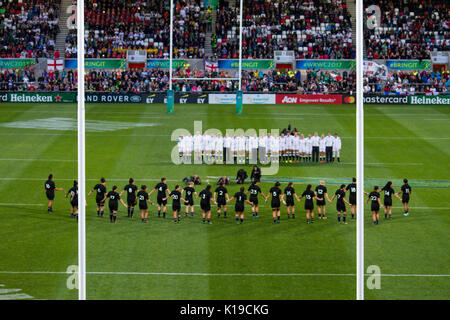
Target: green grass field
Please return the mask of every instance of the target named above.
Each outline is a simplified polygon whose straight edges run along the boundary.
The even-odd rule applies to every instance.
[[[269,204],[260,208],[260,219],[251,219],[250,206],[246,206],[246,222],[236,226],[233,217],[234,203],[229,206],[229,219],[217,219],[213,209],[213,225],[202,225],[199,207],[194,218],[175,225],[171,219],[157,219],[155,207],[150,207],[150,223],[143,225],[137,215],[132,221],[126,217],[126,209],[121,206],[117,225],[96,217],[95,198],[90,196],[87,209],[87,299],[355,299],[356,232],[354,219],[346,225],[336,223],[335,203],[328,205],[328,220],[319,220],[307,226],[302,203],[297,205],[297,218],[288,220],[283,207],[281,224],[273,226]],[[371,105],[366,107],[366,191],[393,179],[396,192],[403,177],[409,178],[413,191],[409,217],[403,217],[400,200],[394,200],[394,219],[374,227],[370,223],[370,214],[366,209],[366,265],[378,265],[383,275],[380,290],[366,290],[366,299],[448,299],[449,295],[448,200],[450,181],[448,170],[449,120],[450,109],[446,107],[418,107]],[[339,184],[348,183],[355,174],[355,106],[245,106],[244,115],[235,116],[234,106],[176,105],[175,115],[166,115],[164,105],[135,105],[89,104],[87,108],[87,183],[90,190],[103,175],[107,180],[108,191],[115,184],[122,189],[131,175],[139,186],[144,183],[152,188],[162,176],[167,177],[169,188],[180,183],[182,178],[196,173],[214,184],[218,175],[234,177],[239,167],[232,165],[173,165],[169,154],[176,143],[170,139],[174,129],[185,128],[193,133],[194,121],[202,121],[203,129],[268,129],[285,127],[290,123],[304,133],[338,131],[343,141],[342,163],[314,165],[282,165],[276,175],[263,177],[262,189],[265,193],[278,179],[285,188],[288,181],[294,181],[297,193],[301,193],[309,182],[315,185],[322,179],[326,180],[329,192],[333,194]],[[21,288],[20,292],[37,299],[76,299],[77,291],[67,289],[66,267],[77,264],[77,223],[69,214],[69,202],[58,192],[52,216],[47,213],[43,183],[50,172],[54,173],[57,186],[69,189],[76,174],[76,105],[1,104],[0,135],[4,149],[0,164],[0,232],[5,240],[1,243],[0,282],[4,289]],[[238,185],[228,187],[230,195],[238,190]]]

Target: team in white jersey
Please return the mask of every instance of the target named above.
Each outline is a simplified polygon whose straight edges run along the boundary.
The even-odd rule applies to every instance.
[[[313,147],[318,148],[318,156],[321,162],[333,162],[336,158],[339,163],[342,144],[341,140],[337,133],[333,137],[330,132],[326,137],[323,133],[321,136],[308,134],[306,138],[304,134],[296,132],[288,133],[283,133],[279,136],[274,136],[269,133],[265,135],[244,136],[244,134],[229,136],[227,133],[225,136],[205,133],[202,135],[197,131],[193,137],[190,133],[188,135],[179,137],[177,143],[179,156],[182,163],[191,163],[193,152],[195,163],[205,162],[212,164],[232,163],[236,164],[255,163],[259,158],[260,163],[266,163],[269,159],[273,162],[279,161],[287,163],[298,162],[307,162],[312,161]]]

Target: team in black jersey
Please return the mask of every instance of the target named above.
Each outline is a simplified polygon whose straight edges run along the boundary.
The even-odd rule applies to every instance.
[[[120,201],[126,208],[128,207],[121,198],[119,194],[117,191],[118,187],[114,185],[111,191],[108,192],[103,200],[103,203],[107,198],[109,199],[109,203],[108,203],[110,211],[110,222],[112,223],[116,223],[118,207],[118,202]]]
[[[136,205],[136,193],[138,190],[137,186],[134,184],[134,180],[135,179],[131,178],[129,180],[129,184],[125,186],[124,187],[120,194],[121,197],[124,192],[128,193],[127,194],[127,207],[128,217],[131,218],[133,217],[134,209]]]
[[[305,209],[307,223],[314,222],[314,199],[318,207],[319,219],[326,219],[326,202],[331,202],[336,198],[336,206],[338,223],[342,222],[347,225],[347,212],[346,205],[350,205],[352,209],[352,219],[356,210],[356,179],[345,187],[343,183],[330,200],[327,192],[327,188],[324,181],[320,181],[319,185],[313,190],[310,184],[299,198],[291,181],[282,192],[280,183],[276,182],[266,195],[261,191],[259,180],[254,181],[247,190],[243,189],[230,198],[225,184],[220,182],[213,195],[210,184],[197,195],[192,182],[183,189],[179,185],[175,186],[174,192],[170,191],[164,178],[149,192],[144,184],[139,192],[132,178],[119,194],[115,185],[111,191],[107,191],[105,178],[101,178],[100,182],[89,191],[88,196],[96,192],[97,217],[103,217],[105,201],[109,197],[110,221],[116,223],[119,200],[128,210],[128,217],[132,218],[134,207],[138,205],[141,212],[141,218],[143,222],[148,222],[148,203],[153,204],[149,196],[157,190],[158,217],[160,217],[161,207],[165,218],[167,200],[170,196],[173,200],[172,205],[175,223],[181,220],[181,200],[185,205],[185,214],[188,218],[190,208],[192,218],[194,214],[194,198],[200,198],[200,205],[202,212],[202,222],[211,224],[211,202],[217,205],[218,218],[223,210],[225,218],[227,215],[227,203],[236,199],[235,209],[237,221],[242,223],[244,218],[244,202],[250,203],[253,218],[259,218],[258,197],[259,193],[266,201],[271,197],[271,203],[273,223],[280,223],[281,209],[281,202],[287,207],[288,218],[295,218],[295,200],[300,201],[305,198]],[[384,192],[385,219],[391,219],[392,213],[392,194],[403,202],[404,210],[404,216],[409,215],[408,206],[412,189],[405,178],[401,190],[398,195],[393,188],[393,182],[389,180],[382,189],[372,190],[367,201],[373,200],[371,208],[374,224],[378,224],[379,220],[380,199],[380,191]],[[78,217],[78,184],[74,180],[74,185],[66,194],[66,199],[70,194],[71,217]],[[46,195],[49,200],[49,211],[50,213],[55,190],[64,190],[56,187],[51,174],[45,184]],[[127,192],[127,203],[123,202],[121,195]],[[348,191],[349,201],[345,198]]]
[[[315,192],[311,190],[312,186],[311,184],[308,184],[306,189],[298,199],[299,202],[301,198],[305,198],[305,208],[307,220],[307,224],[309,224],[310,222],[310,217],[312,222],[310,223],[314,223],[314,210],[313,212],[314,206],[314,199],[317,200],[323,199],[316,196]]]
[[[229,199],[228,198],[227,202],[232,202],[230,201],[236,200],[235,207],[235,217],[237,225],[238,223],[242,224],[244,221],[244,207],[245,203],[247,203],[251,205],[253,205],[253,203],[248,200],[246,195],[244,191],[245,191],[245,187],[241,187],[239,192],[238,192],[233,196]]]
[[[221,207],[223,207],[224,218],[228,217],[227,216],[227,209],[226,205],[229,199],[228,191],[227,190],[224,186],[225,185],[222,181],[216,189],[215,189],[213,197],[217,204],[217,211],[218,217],[220,217],[221,211]],[[216,197],[217,194],[217,199]]]
[[[292,218],[296,219],[295,218],[295,209],[294,196],[299,202],[299,198],[295,192],[295,190],[293,187],[293,183],[289,182],[287,187],[284,190],[285,199],[283,203],[287,207],[287,211],[288,219],[290,218],[291,212],[292,214]]]
[[[250,193],[249,200],[252,204],[252,214],[253,218],[259,218],[258,212],[259,214],[258,196],[259,192],[264,199],[266,198],[266,197],[259,186],[259,180],[255,180],[250,186],[246,192],[246,195]]]
[[[48,175],[48,179],[45,183],[44,185],[46,196],[48,200],[48,213],[52,213],[53,211],[53,203],[55,196],[54,191],[62,191],[65,189],[61,188],[57,188],[55,184],[53,174]]]
[[[103,177],[100,179],[100,183],[95,185],[94,188],[89,191],[88,196],[90,196],[95,190],[96,194],[97,212],[97,216],[103,218],[105,202],[105,194],[107,193],[106,186],[106,181]]]
[[[385,215],[385,219],[390,218],[388,219],[391,219],[392,211],[392,197],[393,195],[399,199],[400,201],[401,199],[398,195],[394,190],[392,181],[388,181],[387,184],[380,190],[384,191],[384,203]],[[389,213],[389,217],[388,216]]]
[[[371,209],[373,221],[372,225],[377,225],[379,222],[379,213],[380,207],[384,207],[381,203],[379,189],[379,187],[375,185],[374,189],[369,195],[367,199],[367,202],[371,201]]]

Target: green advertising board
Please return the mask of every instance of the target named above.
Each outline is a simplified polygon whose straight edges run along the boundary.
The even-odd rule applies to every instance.
[[[272,60],[257,60],[245,59],[243,60],[242,61],[242,69],[257,69],[261,70],[268,69],[273,69],[274,67],[274,61]],[[239,67],[239,60],[219,60],[219,69],[238,69]]]
[[[17,68],[15,69],[24,68],[35,64],[35,59],[0,59],[0,69],[10,69]]]
[[[147,63],[146,67],[150,69],[160,68],[163,69],[169,69],[170,65],[170,60],[162,59],[151,59],[153,60],[148,60]],[[172,68],[175,69],[179,67],[183,67],[187,62],[188,64],[188,60],[172,60]]]
[[[408,100],[409,104],[414,105],[450,105],[450,95],[429,96],[421,95],[417,95],[413,96],[408,96],[409,102]]]
[[[76,103],[76,92],[8,92],[7,95],[7,102],[16,103]]]
[[[389,60],[385,62],[388,69],[395,70],[431,70],[431,61],[429,60],[421,60],[423,61],[417,60]]]
[[[127,65],[126,60],[122,59],[86,59],[85,62],[85,68],[88,69],[126,69]],[[65,60],[65,68],[70,69],[76,69],[77,67],[77,60],[75,59],[69,59]]]
[[[297,60],[296,63],[296,68],[299,69],[303,70],[312,69],[325,69],[334,70],[339,69],[343,70],[348,69],[355,69],[355,61],[353,60]]]

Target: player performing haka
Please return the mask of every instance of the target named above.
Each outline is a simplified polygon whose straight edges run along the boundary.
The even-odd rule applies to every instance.
[[[200,206],[202,211],[202,221],[204,224],[207,218],[207,224],[212,224],[211,221],[211,211],[210,202],[217,204],[213,198],[213,196],[211,192],[211,185],[207,185],[205,189],[200,192],[199,196],[201,200],[200,202]]]
[[[127,192],[127,209],[128,217],[131,218],[133,217],[134,209],[134,208],[136,204],[136,193],[138,189],[136,185],[134,184],[134,180],[135,179],[131,178],[129,180],[129,184],[125,185],[123,189],[120,194],[121,197],[124,192]]]
[[[352,219],[354,219],[354,217],[357,211],[357,191],[356,178],[353,178],[351,183],[347,185],[346,190],[348,190],[350,194],[349,195],[349,200],[351,212]]]
[[[226,187],[224,187],[224,183],[222,181],[219,186],[219,187],[216,188],[213,196],[214,200],[217,204],[217,212],[218,218],[220,218],[221,210],[222,206],[223,208],[224,218],[227,218],[227,209],[226,205],[229,199],[229,196]],[[217,194],[217,199],[216,197]]]
[[[70,193],[71,212],[71,217],[76,217],[78,220],[78,185],[77,181],[74,181],[73,187],[67,192],[66,197],[67,198]]]
[[[148,192],[147,191],[147,186],[142,184],[141,189],[138,193],[136,198],[139,202],[139,207],[141,215],[141,220],[144,224],[148,222],[148,203],[151,203],[152,206],[154,204],[150,201]]]
[[[345,204],[351,205],[350,204],[345,198],[346,191],[345,188],[345,184],[342,184],[340,187],[335,193],[330,201],[331,203],[336,197],[337,199],[336,206],[338,219],[338,223],[342,222],[341,221],[341,212],[343,216],[343,224],[347,224],[346,220],[346,216],[347,216]]]
[[[308,184],[306,189],[298,199],[299,202],[304,196],[305,200],[305,209],[306,213],[307,223],[308,225],[310,222],[310,216],[311,218],[311,223],[314,223],[314,199],[319,200],[319,199],[315,194],[315,192],[311,190],[312,186],[311,184]]]
[[[194,200],[193,198],[195,194],[196,199],[198,196],[194,188],[194,182],[190,182],[187,188],[186,186],[183,190],[185,193],[184,201],[185,207],[185,216],[188,217],[189,209],[191,210],[191,217],[195,216],[194,215]]]
[[[167,201],[162,199],[166,198],[166,194],[170,194],[170,191],[167,186],[166,182],[166,178],[162,177],[164,178],[161,178],[161,182],[156,185],[153,190],[150,191],[149,195],[150,197],[153,192],[157,191],[158,214],[158,218],[160,217],[161,211],[161,207],[163,210],[163,218],[165,218],[166,217]]]
[[[62,188],[58,188],[55,186],[53,174],[48,175],[48,179],[45,183],[44,185],[47,198],[49,202],[48,203],[48,213],[52,213],[53,211],[52,207],[55,196],[54,191],[61,191],[65,190]]]
[[[372,225],[377,225],[379,222],[379,211],[382,206],[380,198],[379,187],[375,186],[373,191],[368,195],[367,202],[371,199],[371,209],[373,221]]]
[[[112,223],[116,223],[117,216],[118,204],[119,200],[126,208],[127,206],[121,198],[117,190],[118,187],[114,185],[112,189],[112,191],[108,192],[103,200],[104,203],[107,198],[109,198],[109,203],[108,203],[110,211],[110,222]]]
[[[326,201],[330,201],[328,195],[326,186],[325,181],[320,181],[320,183],[315,189],[315,194],[317,197],[316,203],[318,207],[318,213],[319,219],[327,219],[326,214]]]
[[[287,206],[287,211],[288,219],[290,219],[292,212],[292,218],[295,219],[295,209],[294,196],[299,202],[299,198],[295,192],[295,190],[293,187],[293,183],[289,182],[287,187],[284,189],[285,201],[283,201],[283,204]]]
[[[103,218],[105,202],[104,200],[105,198],[105,194],[107,193],[106,186],[106,181],[103,177],[100,179],[100,183],[95,185],[93,189],[92,188],[88,194],[89,197],[94,191],[95,189],[96,193],[97,213],[97,217],[99,217]]]
[[[241,187],[239,192],[238,192],[233,196],[229,199],[228,198],[227,202],[232,202],[230,201],[236,200],[235,207],[235,214],[236,224],[240,223],[241,225],[244,221],[244,208],[245,202],[251,205],[253,205],[253,203],[248,200],[246,194],[244,193],[245,189],[244,187]]]
[[[391,219],[392,211],[392,195],[396,196],[400,201],[401,199],[392,187],[392,181],[388,181],[387,184],[380,190],[384,191],[384,203],[385,215],[385,219],[387,219],[389,213],[389,219]]]
[[[259,218],[258,212],[259,214],[258,197],[258,193],[260,193],[263,198],[267,198],[266,197],[259,187],[259,180],[257,180],[247,189],[246,194],[250,193],[249,200],[252,204],[252,214],[253,218]]]
[[[402,201],[404,208],[404,216],[408,216],[409,214],[409,207],[408,207],[410,199],[411,192],[411,188],[409,184],[407,179],[404,179],[403,182],[404,183],[401,188],[401,192],[400,190],[399,195],[401,194],[402,196]]]
[[[172,202],[172,206],[174,221],[175,223],[179,222],[181,217],[180,213],[181,209],[181,205],[180,201],[184,201],[186,200],[182,198],[182,191],[180,191],[180,186],[176,185],[174,190],[166,197],[164,199],[166,202],[168,197],[170,197],[173,199]]]
[[[267,196],[266,197],[266,202],[269,197],[271,197],[271,204],[274,224],[276,223],[280,223],[280,205],[281,201],[283,201],[284,196],[280,188],[280,183],[276,182],[274,186],[270,190]]]

